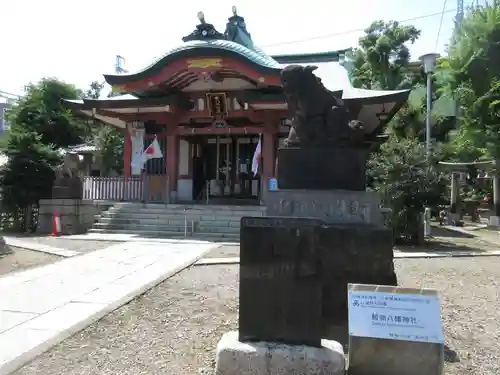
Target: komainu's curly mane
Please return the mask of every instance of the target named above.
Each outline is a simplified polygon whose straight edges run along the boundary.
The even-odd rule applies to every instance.
[[[286,96],[289,109],[293,115],[292,126],[286,145],[299,145],[323,143],[337,143],[341,140],[348,142],[353,139],[354,132],[359,133],[362,128],[354,129],[350,124],[349,113],[341,98],[336,95],[325,87],[320,79],[312,72],[318,67],[310,66],[289,65],[281,71],[281,83]]]

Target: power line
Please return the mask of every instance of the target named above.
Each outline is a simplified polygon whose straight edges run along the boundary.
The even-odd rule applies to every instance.
[[[439,40],[442,27],[443,23],[444,14],[446,10],[447,0],[444,0],[440,20],[439,26],[436,39],[435,46],[434,50],[436,51],[438,47]]]
[[[366,28],[359,28],[361,29],[356,29],[335,33],[323,35],[319,36],[290,41],[273,44],[262,46],[262,48],[266,48],[285,45],[293,44],[310,41],[330,38],[332,37],[350,34],[359,32],[363,32]],[[456,12],[456,9],[449,9],[441,12],[434,13],[420,16],[406,19],[397,21],[397,22],[402,23],[406,22],[419,20],[434,17],[439,15],[443,16],[446,13]]]
[[[10,96],[19,97],[19,95],[15,94],[0,90],[0,95],[5,95]]]

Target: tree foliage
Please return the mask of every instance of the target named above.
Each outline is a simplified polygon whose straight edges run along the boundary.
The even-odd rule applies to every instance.
[[[368,89],[397,89],[408,85],[411,74],[406,73],[410,60],[410,55],[407,43],[414,43],[420,35],[420,31],[413,26],[404,26],[395,21],[386,22],[382,21],[374,21],[365,31],[365,35],[359,39],[359,48],[355,49],[353,55],[354,61],[353,86]]]
[[[441,203],[447,182],[443,175],[434,166],[427,163],[426,150],[423,144],[425,138],[426,98],[425,75],[420,65],[411,64],[408,44],[415,43],[421,32],[413,26],[405,26],[393,21],[389,22],[377,21],[371,24],[359,41],[359,47],[354,53],[354,68],[352,74],[353,85],[360,88],[393,90],[411,88],[412,91],[408,101],[391,121],[386,129],[389,139],[372,155],[368,165],[368,178],[372,187],[383,195],[386,205],[392,209],[391,222],[397,238],[404,238],[411,241],[416,241],[420,238],[421,216],[426,206]],[[432,112],[433,136],[439,141],[446,141],[448,133],[454,126],[454,121],[443,114],[440,105]],[[434,89],[433,100],[435,104],[445,92]],[[434,85],[440,80],[436,77]]]
[[[449,147],[451,153],[456,160],[467,162],[485,158],[492,159],[500,159],[500,119],[499,114],[500,82],[500,0],[495,0],[483,6],[474,6],[468,10],[455,41],[451,46],[448,65],[452,78],[449,83],[448,89],[453,92],[460,108],[460,128]]]
[[[0,183],[2,187],[3,201],[10,209],[25,208],[33,204],[37,204],[40,198],[50,198],[54,175],[53,168],[61,162],[58,150],[67,146],[80,143],[90,131],[86,123],[74,117],[71,112],[62,106],[61,99],[78,99],[82,93],[73,86],[52,78],[46,78],[35,84],[28,85],[24,96],[20,98],[6,114],[11,126],[9,136],[3,150],[8,159],[7,164],[3,166],[0,172]]]
[[[97,81],[93,81],[89,86],[89,88],[83,93],[83,97],[85,98],[94,99],[99,99],[102,91],[104,87],[104,83],[101,83]]]
[[[11,209],[18,207],[24,208],[32,204],[37,204],[39,199],[50,197],[51,189],[54,177],[53,167],[57,165],[60,161],[60,157],[54,149],[49,146],[42,143],[42,136],[36,133],[23,130],[24,129],[16,129],[10,133],[9,140],[4,152],[8,159],[8,163],[2,168],[0,176],[0,182],[2,187],[3,199],[4,205]]]
[[[115,127],[108,125],[103,125],[96,135],[96,146],[97,150],[96,155],[101,165],[103,171],[106,175],[113,171],[119,174],[123,173],[123,163],[124,141],[123,133]]]
[[[82,93],[72,85],[59,81],[53,78],[45,78],[36,84],[29,84],[26,89],[26,94],[18,100],[16,104],[7,112],[7,119],[11,125],[11,132],[17,129],[28,132],[32,132],[40,135],[40,141],[47,145],[51,144],[55,147],[65,147],[72,145],[81,143],[85,137],[89,135],[89,128],[86,122],[78,119],[67,109],[62,106],[61,99],[79,99]]]
[[[435,207],[444,203],[443,198],[449,181],[441,172],[436,169],[436,165],[439,155],[435,154],[430,156],[428,164],[425,145],[414,138],[405,138],[398,140],[393,136],[381,146],[379,152],[373,154],[368,166],[370,180],[373,188],[381,193],[387,206],[392,209],[391,222],[397,238],[403,238],[415,243],[419,237],[420,217],[426,206]]]
[[[93,121],[94,125],[92,136],[92,141],[95,145],[97,150],[95,156],[101,167],[102,172],[106,175],[113,171],[120,174],[123,172],[124,137],[121,131],[115,127],[104,123],[100,121]],[[104,83],[100,83],[97,81],[93,81],[85,92],[83,97],[94,99],[98,99],[101,95],[102,91],[104,87]]]

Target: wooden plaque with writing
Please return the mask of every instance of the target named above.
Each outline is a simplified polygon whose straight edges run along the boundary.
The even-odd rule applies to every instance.
[[[227,102],[227,98],[225,93],[206,93],[207,100],[207,104],[210,116],[220,119],[226,117],[228,114]]]
[[[322,303],[321,280],[321,258],[316,245],[316,229],[322,225],[321,220],[301,218],[266,217],[243,217],[241,223],[240,254],[240,282],[239,337],[240,341],[266,341],[300,345],[321,346],[321,319]]]

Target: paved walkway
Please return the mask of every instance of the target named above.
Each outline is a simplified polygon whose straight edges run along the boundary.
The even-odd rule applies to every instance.
[[[65,259],[52,264],[0,277],[0,375],[7,374],[22,366],[44,351],[95,321],[184,268],[197,261],[217,245],[211,244],[177,243],[166,244],[141,242],[118,244],[105,249]]]
[[[166,242],[171,243],[173,242],[184,243],[188,242],[193,243],[213,243],[212,241],[206,240],[199,240],[188,237],[176,239],[168,238],[158,238],[144,237],[137,234],[105,233],[107,234],[99,233],[87,233],[85,234],[75,235],[71,235],[60,237],[69,240],[81,240],[104,241],[115,241],[140,242],[145,241],[162,243]],[[216,245],[232,245],[239,244],[239,241],[225,242],[218,242],[217,240]]]
[[[450,226],[446,226],[447,229],[461,233],[468,234],[473,236],[477,238],[490,243],[494,245],[500,245],[500,231],[490,230],[482,228],[469,228]]]
[[[4,239],[7,245],[20,248],[37,251],[60,256],[65,257],[71,257],[80,254],[79,252],[58,247],[51,246],[40,243],[34,241],[29,238],[18,238],[7,236],[5,236]]]

